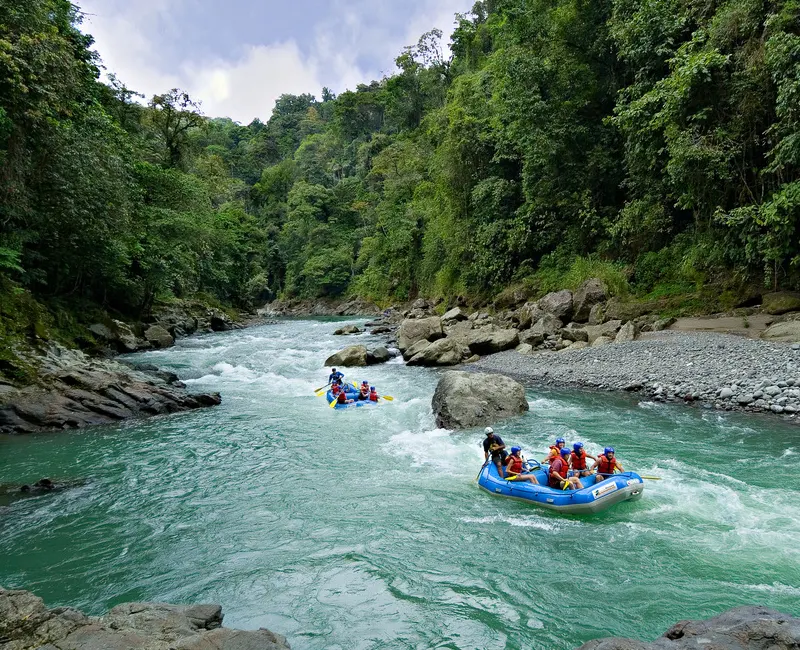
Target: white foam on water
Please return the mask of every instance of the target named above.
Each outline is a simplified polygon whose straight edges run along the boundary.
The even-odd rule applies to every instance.
[[[575,521],[564,519],[546,518],[535,515],[522,515],[518,516],[500,515],[492,515],[480,517],[462,517],[458,519],[464,523],[473,524],[483,524],[490,525],[505,524],[512,527],[531,528],[550,532],[561,530],[578,525]]]
[[[435,429],[419,431],[405,430],[392,436],[381,448],[390,455],[398,457],[411,457],[412,467],[435,466],[437,471],[455,476],[470,474],[478,469],[483,461],[483,455],[477,447],[472,447],[454,438],[452,433],[445,429]]]

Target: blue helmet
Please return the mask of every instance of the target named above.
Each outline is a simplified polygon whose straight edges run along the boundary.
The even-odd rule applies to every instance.
[[[371,386],[370,389],[371,391],[375,391],[376,390],[374,386]]]
[[[556,439],[556,445],[561,444],[565,444],[565,439],[560,437]]]
[[[614,454],[615,452],[615,451],[613,447],[606,447],[604,450],[604,454]]]
[[[560,453],[562,457],[566,457],[571,453],[569,449],[565,448],[562,448],[560,452]]]
[[[581,442],[577,442],[573,444],[573,448],[576,453],[584,447],[584,444]]]
[[[511,448],[511,453],[514,454],[521,452],[521,447],[517,446],[515,446]]]

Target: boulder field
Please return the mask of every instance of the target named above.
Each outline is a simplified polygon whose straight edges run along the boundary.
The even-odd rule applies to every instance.
[[[221,606],[216,604],[182,606],[159,603],[127,603],[116,606],[106,616],[90,617],[75,609],[67,607],[48,609],[40,598],[27,591],[0,589],[0,646],[5,650],[118,650],[290,650],[284,637],[265,629],[243,631],[222,627],[223,616]]]
[[[92,425],[112,423],[131,418],[170,413],[221,404],[220,394],[192,394],[186,391],[183,385],[173,373],[159,371],[155,366],[141,365],[133,367],[111,360],[92,359],[81,351],[71,350],[52,342],[35,351],[30,349],[24,353],[24,360],[35,372],[36,382],[25,385],[14,385],[0,382],[0,434],[27,433],[44,430],[81,428]]]

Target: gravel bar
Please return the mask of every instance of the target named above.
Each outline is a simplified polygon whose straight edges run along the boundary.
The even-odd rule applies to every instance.
[[[773,343],[720,333],[664,331],[644,334],[637,341],[557,352],[541,352],[525,355],[510,351],[485,357],[469,367],[476,371],[492,371],[506,374],[533,384],[637,392],[656,401],[696,403],[707,408],[755,412],[771,412],[793,421],[800,421],[800,346],[800,344]]]

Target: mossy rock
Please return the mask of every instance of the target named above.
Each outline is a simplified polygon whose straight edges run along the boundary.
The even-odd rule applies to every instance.
[[[762,307],[765,312],[772,315],[779,315],[794,311],[800,311],[800,293],[792,292],[775,292],[763,295]]]

